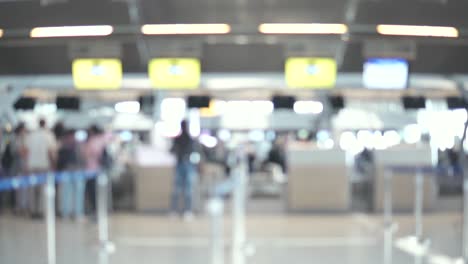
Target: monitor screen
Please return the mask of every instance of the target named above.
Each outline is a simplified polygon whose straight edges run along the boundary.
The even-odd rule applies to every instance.
[[[296,98],[292,96],[275,96],[272,98],[273,106],[274,104],[274,109],[293,109],[296,101]]]
[[[423,109],[426,107],[425,102],[426,104],[426,100],[424,97],[418,96],[420,97],[405,96],[403,98],[402,96],[402,101],[404,109],[408,110],[413,109]]]
[[[363,81],[364,87],[372,89],[403,89],[407,88],[408,84],[409,76],[409,66],[408,62],[404,59],[392,58],[373,58],[366,61],[364,65],[363,77]]]
[[[138,101],[140,105],[140,111],[144,113],[153,113],[155,101],[155,97],[152,95],[143,95],[138,98]]]
[[[35,108],[36,100],[35,98],[29,97],[21,97],[15,102],[14,107],[15,110],[32,110]]]
[[[338,111],[344,108],[345,106],[345,101],[343,97],[341,96],[330,96],[329,95],[328,100],[332,109]]]
[[[447,105],[448,109],[452,110],[459,109],[464,109],[468,107],[468,105],[463,98],[459,97],[449,97],[445,100],[447,101]]]
[[[73,110],[77,111],[80,110],[80,99],[77,97],[67,97],[59,96],[61,97],[57,97],[56,100],[57,109],[68,110]]]
[[[187,104],[188,108],[205,108],[210,106],[210,104],[211,98],[208,96],[189,96],[187,99]]]

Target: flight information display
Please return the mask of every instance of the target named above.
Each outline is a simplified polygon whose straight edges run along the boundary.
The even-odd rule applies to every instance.
[[[288,58],[285,65],[285,77],[287,85],[292,88],[327,89],[333,88],[335,86],[337,75],[337,65],[335,60],[331,58],[318,58],[298,57]]]
[[[199,88],[201,76],[201,64],[199,59],[193,58],[157,58],[151,60],[148,66],[149,76],[153,87],[159,89],[194,89]]]
[[[113,90],[118,89],[121,87],[123,75],[122,62],[118,59],[100,59],[88,58],[86,59],[74,59],[72,66],[72,72],[75,88],[81,90]]]
[[[409,75],[409,65],[406,59],[392,58],[373,58],[367,60],[364,65],[363,77],[363,81],[364,87],[371,89],[404,89],[408,87]]]

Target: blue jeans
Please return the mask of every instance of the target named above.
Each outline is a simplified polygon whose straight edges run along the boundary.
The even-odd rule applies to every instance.
[[[63,174],[66,178],[60,183],[60,210],[62,217],[67,218],[71,217],[73,205],[73,180],[72,178],[73,174],[64,172]]]
[[[81,178],[76,178],[76,176],[73,182],[74,190],[74,207],[75,211],[74,213],[76,218],[79,218],[84,216],[84,212],[85,192],[85,179]]]
[[[173,191],[172,195],[171,206],[172,211],[177,212],[179,207],[179,200],[182,195],[184,199],[184,212],[188,212],[192,211],[193,182],[194,182],[196,175],[195,171],[194,166],[189,160],[184,160],[182,161],[178,161],[176,165],[176,171],[175,175]]]
[[[60,186],[60,207],[62,216],[67,218],[73,215],[78,218],[84,215],[84,179],[78,177],[80,172],[71,172],[66,174],[68,174],[68,178],[63,181]]]

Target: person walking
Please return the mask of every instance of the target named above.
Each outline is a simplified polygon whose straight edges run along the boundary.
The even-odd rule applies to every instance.
[[[191,156],[195,151],[195,143],[189,133],[187,120],[181,121],[181,133],[174,140],[170,151],[175,155],[176,159],[175,173],[171,203],[171,214],[174,215],[179,213],[180,197],[183,196],[184,205],[183,212],[183,216],[185,220],[189,220],[193,219],[193,206],[192,202],[193,194],[193,184],[195,180],[196,174],[195,166],[191,160]]]

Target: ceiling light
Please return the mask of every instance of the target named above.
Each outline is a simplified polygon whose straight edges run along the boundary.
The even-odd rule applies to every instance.
[[[259,32],[265,34],[343,34],[347,33],[348,29],[347,25],[341,24],[331,24],[309,23],[269,23],[265,24],[261,24],[258,28]]]
[[[413,36],[438,37],[445,37],[458,38],[459,34],[457,29],[453,27],[428,26],[423,26],[401,25],[377,25],[377,33],[384,35],[390,35]]]
[[[72,26],[50,27],[37,27],[32,29],[30,33],[30,38],[39,38],[60,37],[74,37],[97,36],[107,36],[113,34],[113,27],[109,25],[98,25],[96,26]]]
[[[227,24],[149,24],[147,25],[143,25],[141,29],[142,33],[146,35],[178,35],[201,34],[227,34],[231,32],[231,27]]]

